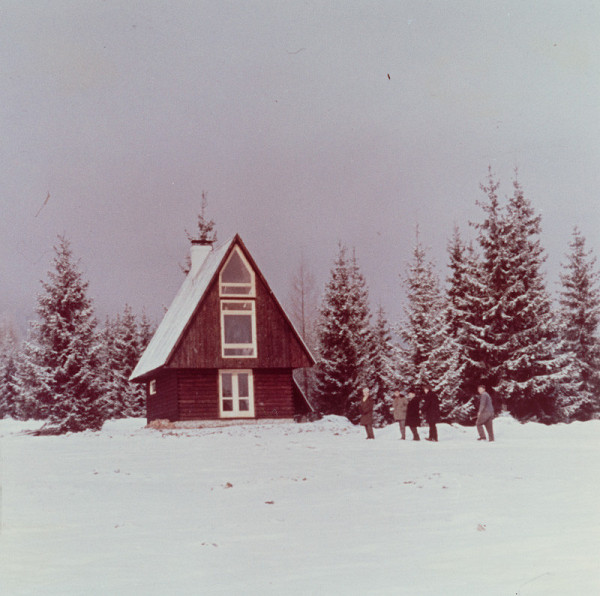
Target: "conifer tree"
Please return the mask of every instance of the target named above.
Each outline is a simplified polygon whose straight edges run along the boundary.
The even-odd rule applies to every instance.
[[[585,239],[576,227],[573,232],[566,264],[562,264],[561,282],[562,286],[559,298],[563,349],[569,356],[573,366],[573,379],[576,384],[576,391],[570,396],[562,396],[561,405],[568,420],[587,420],[600,410],[600,340],[598,333],[600,322],[600,291],[598,284],[600,273],[595,269],[596,259],[591,250],[586,250]]]
[[[554,321],[550,297],[546,289],[543,273],[541,268],[546,258],[539,236],[541,232],[541,216],[536,214],[529,200],[525,198],[521,185],[516,178],[513,183],[514,191],[507,205],[508,232],[507,237],[507,249],[509,272],[503,305],[506,325],[504,330],[505,357],[499,389],[508,401],[511,412],[520,418],[533,415],[542,421],[550,422],[556,418],[556,407],[559,398],[572,392],[568,362],[558,354],[559,343],[558,328]]]
[[[370,338],[368,294],[365,281],[360,271],[355,256],[350,260],[347,255],[347,249],[340,244],[337,258],[331,271],[331,276],[326,288],[320,311],[320,321],[318,330],[319,344],[319,359],[316,372],[317,380],[317,396],[322,411],[327,414],[345,415],[352,421],[358,420],[361,395],[360,385],[369,381],[366,376]]]
[[[141,357],[142,352],[146,349],[155,331],[155,327],[144,311],[142,314],[141,319],[139,325],[138,335],[139,355]]]
[[[559,342],[556,325],[552,321],[551,302],[545,287],[542,266],[545,256],[540,240],[541,219],[526,198],[517,180],[513,182],[514,192],[505,209],[501,208],[497,194],[499,184],[490,173],[488,186],[481,186],[488,197],[488,202],[482,205],[487,216],[482,224],[476,224],[479,230],[479,240],[483,250],[483,279],[486,288],[485,307],[483,316],[482,361],[490,383],[506,402],[511,413],[519,419],[534,417],[548,423],[557,417],[556,407],[559,397],[572,391],[567,360],[558,354]]]
[[[8,417],[19,418],[19,395],[16,384],[17,380],[17,365],[19,346],[17,335],[13,327],[4,320],[0,322],[0,418]]]
[[[435,391],[437,382],[434,377],[433,362],[430,357],[444,342],[444,303],[438,278],[433,263],[429,260],[417,234],[417,240],[413,252],[413,259],[409,266],[405,282],[407,290],[407,304],[405,308],[405,318],[398,329],[402,344],[399,349],[401,380],[408,386],[421,386],[428,383]]]
[[[29,337],[24,346],[23,357],[20,361],[18,382],[22,398],[24,413],[27,417],[48,418],[53,428],[58,432],[79,431],[87,429],[100,429],[105,419],[105,409],[102,394],[101,376],[99,372],[99,344],[96,333],[96,326],[91,299],[87,295],[88,283],[84,281],[74,261],[69,242],[64,236],[59,236],[58,245],[54,247],[54,271],[48,272],[49,281],[42,283],[44,291],[38,297],[37,320],[32,323]]]
[[[130,306],[126,305],[122,314],[117,316],[113,319],[108,318],[101,334],[103,349],[105,395],[109,418],[137,417],[145,415],[145,391],[143,385],[136,384],[129,382],[129,377],[143,350],[142,345],[142,338],[146,333],[143,327],[138,326],[137,319]]]
[[[463,380],[463,372],[466,365],[462,351],[462,347],[458,342],[449,332],[448,326],[443,316],[435,339],[435,346],[429,355],[426,366],[426,375],[432,388],[437,394],[439,399],[441,419],[446,421],[463,420],[465,415],[458,400],[459,394]]]
[[[474,397],[479,383],[485,382],[484,355],[481,338],[484,336],[483,315],[485,308],[485,287],[482,281],[482,268],[477,254],[472,245],[465,246],[458,229],[456,227],[448,247],[450,276],[448,282],[446,314],[447,334],[455,345],[452,356],[456,361],[453,369],[461,372],[456,390],[453,408],[448,417],[462,423],[474,421],[476,410]]]
[[[482,292],[480,340],[480,366],[482,374],[487,378],[488,385],[494,386],[499,383],[502,373],[501,368],[505,358],[503,350],[504,328],[503,299],[507,284],[506,276],[509,268],[507,261],[507,236],[506,223],[498,195],[499,184],[488,167],[488,184],[479,186],[486,195],[488,202],[476,201],[486,214],[482,223],[473,223],[474,227],[479,231],[478,239],[482,252],[481,274]]]
[[[384,309],[380,305],[371,334],[371,346],[369,354],[367,377],[373,390],[372,396],[374,400],[374,422],[378,426],[390,423],[394,420],[391,412],[392,402],[392,392],[398,388],[398,378],[396,369],[394,365],[394,349],[390,330]]]

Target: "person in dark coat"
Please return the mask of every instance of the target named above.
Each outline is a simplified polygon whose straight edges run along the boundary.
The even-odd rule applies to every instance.
[[[478,385],[478,392],[480,396],[480,402],[476,424],[479,435],[478,440],[486,440],[484,425],[488,433],[488,438],[490,442],[494,441],[493,423],[494,413],[494,409],[491,397],[487,392],[485,385]]]
[[[424,385],[423,390],[423,401],[422,410],[429,428],[429,436],[427,440],[437,442],[438,440],[438,436],[436,424],[439,422],[440,415],[439,400],[436,394],[432,391],[428,385]]]
[[[373,400],[370,396],[368,387],[363,387],[363,397],[361,401],[361,412],[360,425],[365,426],[367,437],[367,439],[374,439],[373,426],[373,410],[374,404]]]
[[[407,406],[406,415],[406,424],[411,430],[413,436],[413,440],[418,441],[420,440],[418,429],[420,423],[419,406],[419,399],[416,395],[415,391],[411,389],[408,393],[408,397],[409,401]]]

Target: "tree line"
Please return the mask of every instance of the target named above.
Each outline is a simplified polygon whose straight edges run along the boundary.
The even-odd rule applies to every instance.
[[[476,415],[476,387],[482,383],[492,392],[497,409],[504,409],[520,421],[535,420],[546,423],[589,419],[600,414],[600,293],[595,258],[578,229],[573,231],[566,262],[561,264],[561,286],[556,305],[548,292],[542,267],[547,256],[541,244],[541,218],[526,197],[515,173],[512,196],[501,202],[498,183],[490,169],[486,183],[481,185],[484,197],[478,204],[484,213],[481,221],[469,223],[475,232],[475,241],[467,242],[456,227],[448,243],[448,276],[443,284],[418,235],[412,257],[402,277],[406,300],[403,319],[391,325],[381,307],[372,315],[366,282],[354,254],[341,243],[313,323],[305,337],[319,358],[310,380],[303,386],[322,413],[343,415],[357,422],[362,386],[369,386],[375,401],[374,418],[379,425],[391,422],[390,410],[392,389],[406,391],[428,385],[440,396],[442,420],[472,424]],[[292,312],[298,325],[301,318],[292,301]]]
[[[107,317],[103,325],[98,324],[91,299],[88,295],[88,286],[77,266],[69,241],[60,235],[54,250],[53,266],[39,296],[36,310],[37,318],[31,322],[28,336],[21,344],[14,329],[6,322],[0,326],[0,417],[48,420],[44,432],[55,433],[74,432],[88,429],[99,430],[107,419],[135,416],[145,416],[145,390],[143,386],[130,383],[128,379],[142,352],[152,336],[153,326],[145,315],[137,317],[129,306],[114,317]]]
[[[575,229],[562,270],[558,303],[554,304],[547,289],[542,265],[547,257],[541,243],[541,220],[515,176],[512,195],[502,202],[499,197],[499,183],[490,172],[482,189],[482,221],[469,223],[475,231],[475,241],[467,242],[456,227],[448,243],[448,275],[444,284],[418,235],[410,262],[402,276],[406,299],[403,318],[391,325],[382,307],[371,313],[367,284],[355,253],[341,243],[318,307],[314,277],[304,259],[292,282],[291,315],[305,341],[318,357],[313,371],[297,371],[298,379],[313,404],[323,413],[343,415],[356,423],[360,414],[361,387],[368,386],[375,401],[374,418],[379,426],[393,421],[390,409],[393,389],[406,391],[428,385],[440,396],[442,420],[472,424],[476,411],[474,398],[478,384],[486,384],[500,406],[520,420],[534,419],[546,423],[589,419],[600,415],[600,288],[596,260],[580,231]],[[37,319],[31,322],[28,337],[20,343],[12,325],[0,322],[0,417],[47,419],[47,433],[99,429],[106,419],[145,415],[145,389],[127,380],[152,335],[154,327],[144,315],[137,317],[130,307],[99,325],[83,278],[66,237],[59,237],[51,270],[38,298]],[[198,237],[216,238],[213,221],[205,217],[206,197],[204,192],[198,223]]]

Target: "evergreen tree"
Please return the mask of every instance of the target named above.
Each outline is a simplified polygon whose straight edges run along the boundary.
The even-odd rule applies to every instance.
[[[460,377],[457,384],[453,408],[448,417],[462,423],[473,422],[476,415],[475,397],[478,384],[485,381],[485,355],[481,339],[484,335],[483,316],[485,309],[485,286],[482,279],[482,270],[479,258],[472,245],[466,246],[463,242],[459,231],[457,227],[448,246],[450,275],[448,281],[446,314],[447,334],[454,344],[454,352],[449,352],[455,358],[454,370],[460,370]]]
[[[325,288],[325,293],[320,311],[320,322],[318,330],[319,344],[319,359],[316,372],[317,380],[317,395],[322,411],[327,414],[345,415],[354,422],[358,420],[361,396],[361,384],[368,384],[367,367],[370,338],[368,295],[365,279],[360,272],[355,256],[349,260],[346,248],[340,244],[338,256],[331,271],[331,277]]]
[[[141,335],[138,327],[137,320],[130,306],[126,305],[122,315],[118,315],[113,319],[108,319],[102,334],[103,351],[105,366],[105,393],[107,405],[107,415],[111,418],[138,417],[145,415],[145,391],[143,385],[129,382],[129,377],[142,352],[140,341]]]
[[[587,420],[600,410],[600,339],[598,335],[600,320],[600,290],[597,286],[600,274],[595,268],[596,260],[591,250],[586,250],[584,237],[576,227],[572,235],[567,263],[562,265],[561,281],[562,287],[559,298],[563,349],[569,355],[574,371],[573,379],[576,384],[576,391],[570,396],[562,396],[561,403],[567,420]]]
[[[541,266],[546,258],[539,239],[541,220],[525,196],[517,180],[513,182],[514,192],[504,210],[500,207],[497,195],[498,184],[490,173],[488,186],[481,186],[488,197],[488,203],[482,205],[487,216],[483,223],[478,225],[480,243],[484,252],[483,277],[486,286],[485,307],[483,317],[482,358],[483,370],[487,370],[489,380],[506,402],[511,413],[520,420],[534,417],[548,423],[556,418],[556,406],[558,398],[572,391],[567,360],[558,354],[559,342],[556,325],[552,321],[551,302],[545,287]]]
[[[118,314],[113,318],[107,318],[104,328],[101,333],[101,338],[104,367],[104,383],[108,418],[140,417],[145,415],[145,390],[144,385],[130,382],[129,378],[135,366],[151,337],[151,324],[143,314],[140,324],[130,306],[126,305],[122,314]]]
[[[479,231],[478,239],[483,255],[480,272],[481,290],[481,314],[479,363],[482,374],[486,376],[489,387],[499,384],[502,373],[501,368],[504,361],[503,342],[504,317],[502,307],[505,291],[508,283],[506,277],[509,267],[507,256],[507,236],[506,223],[498,196],[499,182],[495,180],[490,167],[488,171],[488,186],[481,184],[480,188],[487,195],[487,202],[476,201],[486,214],[483,222],[473,224]]]
[[[462,403],[457,401],[463,380],[463,372],[466,365],[461,346],[455,338],[450,335],[448,325],[442,317],[435,339],[435,345],[428,357],[426,368],[426,377],[430,379],[430,387],[437,393],[440,403],[440,415],[442,420],[451,421],[457,420],[462,421],[464,414]]]
[[[440,369],[438,358],[445,339],[445,306],[439,282],[433,263],[429,261],[417,233],[417,241],[413,251],[413,258],[404,282],[407,289],[407,304],[405,308],[405,318],[399,328],[399,333],[402,343],[399,349],[399,364],[402,381],[409,386],[417,386],[430,385],[434,391],[439,391],[438,380]]]
[[[0,418],[8,417],[19,418],[19,396],[16,384],[17,374],[17,362],[19,348],[17,335],[13,327],[5,321],[0,321]]]
[[[99,346],[92,303],[87,294],[88,283],[82,280],[82,275],[74,262],[70,245],[65,237],[59,235],[59,243],[55,246],[54,271],[48,272],[49,281],[42,283],[44,292],[38,296],[37,314],[39,318],[31,324],[30,335],[24,346],[23,357],[20,362],[18,382],[21,393],[24,412],[27,417],[47,418],[57,432],[79,431],[87,429],[100,429],[105,419],[105,410],[102,398],[102,385],[99,373]]]
[[[145,312],[142,312],[141,321],[140,319],[138,334],[139,355],[141,358],[141,355],[148,345],[155,331],[155,327],[148,317]]]
[[[371,348],[369,354],[367,378],[369,379],[374,401],[374,421],[377,426],[391,423],[394,419],[391,411],[392,403],[392,392],[398,387],[398,379],[396,370],[394,366],[394,349],[390,330],[384,309],[380,306],[377,312],[376,320],[371,335]]]

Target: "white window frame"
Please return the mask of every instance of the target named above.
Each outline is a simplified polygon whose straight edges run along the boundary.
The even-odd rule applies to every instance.
[[[221,418],[255,418],[254,393],[253,371],[249,369],[245,370],[221,369],[218,374],[219,378],[219,414]],[[233,397],[223,397],[223,389],[222,374],[232,374],[232,389]],[[239,393],[239,374],[248,374],[248,396],[240,398]],[[233,408],[230,412],[223,409],[223,399],[233,399]],[[239,409],[239,403],[240,399],[249,399],[249,408],[247,411]]]
[[[254,300],[244,300],[239,299],[235,300],[220,300],[221,320],[221,336],[222,358],[257,358],[257,342],[256,319],[256,304]],[[225,340],[225,315],[245,315],[251,317],[251,326],[252,342],[241,344],[227,344]],[[226,354],[226,349],[247,349],[252,348],[252,354]],[[239,310],[229,309],[225,309],[225,305],[233,305],[237,303],[242,304],[249,304],[252,308]]]
[[[236,246],[222,268],[219,277],[219,289],[221,297],[243,298],[256,297],[255,273],[241,250]],[[233,282],[231,283],[223,282],[222,275],[235,253],[241,258],[251,277],[251,282]],[[236,288],[236,287],[249,289],[249,293],[236,293],[226,292],[224,288]]]
[[[156,395],[157,392],[156,387],[156,379],[153,379],[149,381],[148,388],[148,394],[151,395]]]

